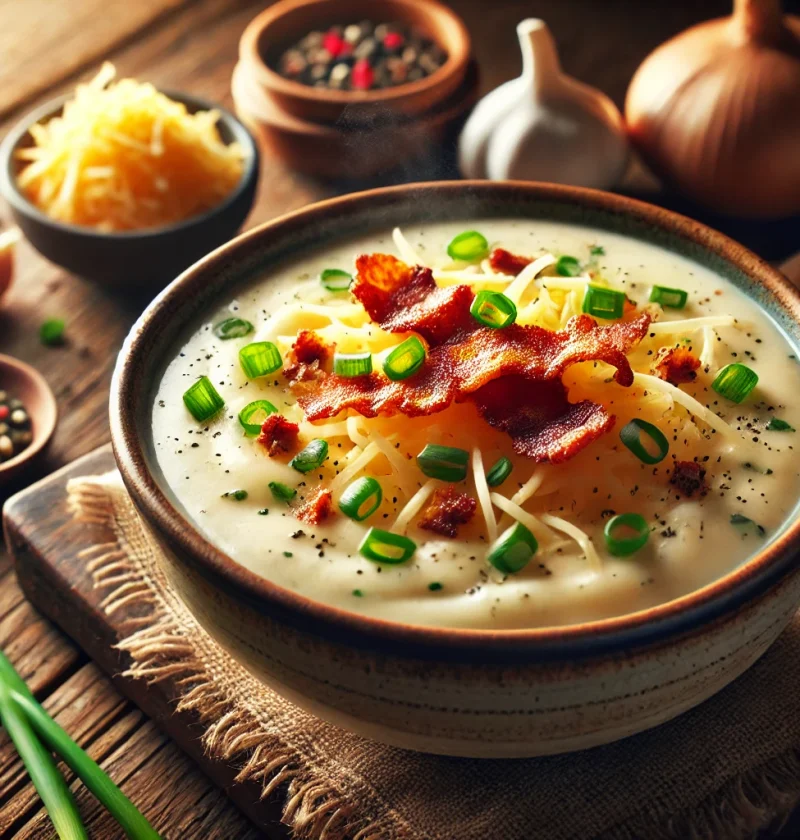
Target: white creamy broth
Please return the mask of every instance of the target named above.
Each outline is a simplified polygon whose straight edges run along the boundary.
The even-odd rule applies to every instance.
[[[614,369],[602,363],[576,365],[563,376],[572,402],[590,398],[617,416],[614,428],[566,463],[538,465],[514,453],[509,436],[488,426],[469,403],[453,405],[433,417],[356,418],[347,425],[344,415],[313,427],[304,417],[281,373],[249,381],[239,367],[238,349],[254,340],[274,341],[284,356],[301,327],[335,335],[340,352],[374,351],[377,371],[384,351],[404,339],[364,325],[363,310],[347,294],[323,290],[318,276],[325,267],[352,270],[357,253],[398,253],[390,231],[310,253],[237,290],[235,297],[210,315],[176,351],[159,385],[152,412],[157,461],[168,484],[200,531],[238,562],[271,581],[317,600],[369,615],[416,624],[498,629],[561,625],[628,613],[682,596],[729,572],[770,540],[794,509],[800,493],[794,431],[767,431],[773,417],[800,429],[800,374],[790,344],[756,305],[726,280],[686,258],[613,233],[554,222],[493,219],[404,228],[405,237],[426,264],[441,271],[461,269],[445,255],[448,241],[467,227],[481,231],[491,243],[521,255],[569,254],[590,265],[595,281],[625,292],[641,311],[653,311],[657,323],[731,315],[726,325],[677,327],[674,334],[652,331],[628,356],[635,372],[648,375],[659,347],[683,345],[703,362],[695,381],[678,386],[729,424],[716,429],[645,379],[626,389],[610,381]],[[378,564],[359,555],[358,545],[370,525],[390,531],[411,496],[428,481],[413,461],[426,442],[480,451],[486,471],[502,455],[512,459],[511,477],[493,491],[509,500],[533,476],[538,488],[521,506],[527,514],[555,516],[584,531],[597,555],[558,528],[539,524],[539,551],[518,574],[504,576],[488,564],[488,528],[481,505],[453,539],[420,529],[414,517],[405,533],[418,545],[413,558],[401,565]],[[304,476],[288,465],[291,456],[270,458],[260,444],[244,435],[236,415],[255,399],[269,399],[287,419],[300,423],[300,447],[323,434],[329,442],[329,459],[318,469]],[[345,483],[367,474],[381,482],[385,499],[368,521],[355,522],[338,512],[338,474],[354,461],[378,432],[380,445],[391,447],[406,466],[401,471],[381,452]],[[296,489],[300,500],[321,483],[334,486],[334,514],[318,526],[303,524],[267,487],[276,480]],[[643,515],[651,531],[646,545],[630,557],[611,556],[602,531],[609,515],[627,512]],[[657,465],[644,464],[620,442],[619,430],[636,417],[655,424],[669,439],[669,454]],[[203,373],[209,377],[227,404],[223,413],[210,423],[197,423],[185,409],[180,395]],[[738,406],[710,388],[719,370],[732,362],[744,363],[759,375],[758,387]],[[675,460],[699,461],[706,470],[707,494],[685,497],[668,482]],[[573,292],[550,277],[551,317],[566,319],[580,308],[584,287],[576,278]],[[256,331],[245,337],[223,341],[214,336],[211,326],[234,314],[253,322]],[[647,303],[654,284],[686,290],[689,303],[679,311]],[[518,300],[519,322],[530,323],[549,280],[541,276]],[[493,505],[499,533],[515,520]],[[472,468],[458,489],[476,498]],[[341,323],[332,329],[329,314],[334,303]],[[223,494],[245,489],[248,498],[239,501]],[[736,516],[749,518],[755,524],[732,524]],[[501,291],[509,282],[501,280],[487,286]]]

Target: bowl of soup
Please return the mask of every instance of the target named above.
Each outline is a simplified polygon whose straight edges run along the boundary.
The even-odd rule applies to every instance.
[[[125,485],[160,547],[168,579],[204,628],[255,676],[293,702],[344,728],[397,746],[452,755],[504,757],[558,753],[606,743],[662,723],[711,696],[751,665],[777,637],[800,603],[797,512],[800,476],[793,453],[800,421],[800,296],[785,278],[740,245],[690,219],[623,197],[577,188],[525,183],[452,182],[381,189],[319,203],[250,231],[188,269],[154,301],[131,330],[116,365],[110,407],[113,446]]]

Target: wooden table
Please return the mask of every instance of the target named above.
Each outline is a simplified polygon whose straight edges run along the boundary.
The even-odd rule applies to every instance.
[[[0,0],[0,137],[27,110],[93,74],[103,58],[113,61],[120,72],[231,105],[229,84],[240,32],[265,3],[241,0]],[[105,768],[164,834],[170,837],[239,840],[262,836],[160,731],[116,691],[113,685],[69,639],[36,613],[20,593],[7,553],[0,547],[0,643],[35,692],[62,723]],[[57,394],[61,418],[51,451],[26,484],[104,443],[108,439],[107,404],[110,375],[121,343],[143,302],[119,297],[59,270],[24,244],[19,249],[15,287],[0,312],[0,351],[29,361],[43,373]],[[655,4],[629,0],[504,0],[452,0],[473,33],[485,91],[517,73],[520,64],[513,26],[532,12],[546,18],[556,35],[567,71],[603,89],[621,105],[629,78],[642,58],[661,41],[699,19],[727,12],[728,0],[700,0]],[[49,822],[5,734],[0,732],[0,838],[50,838]],[[336,192],[338,187],[313,182],[266,160],[263,165],[259,194],[248,227]],[[65,317],[69,341],[64,348],[47,349],[38,342],[38,325],[48,316]],[[77,798],[89,829],[106,840],[115,836],[84,789],[78,786]],[[800,824],[797,820],[782,837],[798,837]],[[268,836],[284,837],[278,826]]]

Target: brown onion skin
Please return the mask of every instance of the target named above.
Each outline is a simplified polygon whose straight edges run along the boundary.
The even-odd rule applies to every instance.
[[[628,90],[625,108],[626,121],[632,142],[664,182],[702,205],[726,214],[748,217],[781,217],[800,213],[800,18],[781,15],[778,0],[738,0],[733,16],[698,24],[657,48],[638,69]]]

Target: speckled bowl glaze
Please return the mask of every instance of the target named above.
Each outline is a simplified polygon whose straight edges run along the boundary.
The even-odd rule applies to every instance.
[[[459,756],[518,757],[558,753],[606,743],[660,724],[708,698],[748,668],[775,640],[800,603],[800,524],[795,517],[761,552],[723,578],[687,596],[644,611],[602,621],[552,628],[504,631],[427,628],[369,618],[312,601],[246,571],[200,535],[165,484],[156,465],[149,422],[151,401],[174,336],[242,279],[268,270],[273,262],[343,237],[411,222],[496,216],[584,223],[650,242],[690,257],[724,275],[769,312],[796,346],[800,346],[800,294],[784,277],[737,243],[687,218],[622,197],[582,189],[527,183],[456,182],[400,187],[357,194],[308,207],[241,236],[189,269],[156,299],[133,328],[121,352],[113,382],[110,408],[113,445],[123,478],[143,518],[164,551],[163,564],[173,586],[209,633],[264,683],[315,714],[362,735],[407,748]]]

